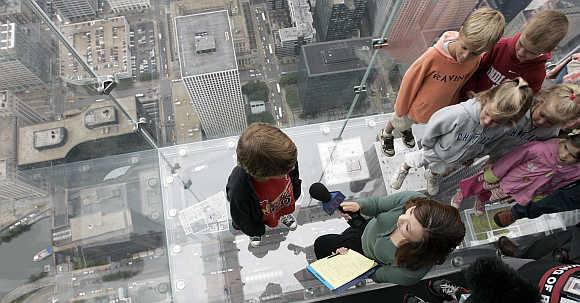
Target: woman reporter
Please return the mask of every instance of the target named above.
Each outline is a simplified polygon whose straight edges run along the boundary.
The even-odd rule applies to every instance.
[[[343,202],[341,205],[344,211],[355,212],[360,211],[363,215],[373,217],[359,228],[350,227],[341,234],[332,234],[320,236],[314,243],[315,252],[318,259],[326,257],[335,253],[346,253],[347,249],[352,249],[383,265],[370,277],[376,282],[387,282],[404,285],[412,285],[418,282],[431,268],[435,264],[442,264],[450,252],[463,241],[465,233],[465,227],[460,217],[458,210],[451,206],[429,199],[421,193],[408,191],[388,196],[364,199],[357,202]],[[350,216],[345,213],[341,214],[346,220],[350,220]]]

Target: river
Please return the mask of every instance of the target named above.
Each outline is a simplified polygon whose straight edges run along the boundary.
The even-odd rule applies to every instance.
[[[13,238],[11,242],[0,244],[0,299],[13,289],[28,282],[29,275],[41,273],[45,264],[50,264],[52,258],[47,258],[40,262],[33,262],[32,259],[37,252],[49,246],[51,242],[50,227],[50,221],[48,217],[32,225],[30,230],[19,235]]]

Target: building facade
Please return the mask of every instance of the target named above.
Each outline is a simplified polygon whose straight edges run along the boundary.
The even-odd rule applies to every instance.
[[[181,75],[192,103],[200,118],[202,128],[207,138],[215,138],[240,134],[247,125],[246,117],[235,53],[233,43],[228,12],[224,10],[222,11],[176,17],[175,22],[181,70]]]
[[[276,38],[275,49],[276,56],[280,57],[293,56],[298,56],[302,45],[310,43],[315,39],[316,31],[313,26],[313,18],[310,10],[310,6],[307,0],[288,0],[289,9],[291,21],[293,26],[288,28],[283,28],[279,30]]]
[[[0,24],[0,34],[3,38],[0,42],[0,68],[3,72],[3,76],[0,79],[0,90],[10,89],[16,91],[23,91],[27,89],[43,87],[50,80],[50,54],[41,48],[40,39],[36,31],[32,30],[27,26],[23,24],[9,23]]]
[[[54,4],[62,16],[70,20],[78,18],[90,17],[95,16],[98,8],[98,0],[54,0]]]
[[[330,41],[351,38],[355,32],[360,30],[361,22],[361,18],[366,15],[368,0],[318,0],[316,4],[314,17],[319,41]]]
[[[108,2],[112,10],[117,13],[120,12],[131,10],[141,10],[150,8],[151,6],[150,0],[108,0]]]
[[[28,125],[43,122],[47,120],[33,108],[21,100],[9,91],[0,91],[0,118],[12,116],[17,117],[19,126]]]
[[[17,117],[13,116],[4,116],[0,118],[0,139],[2,143],[0,146],[0,201],[6,201],[45,197],[47,193],[46,186],[43,186],[40,180],[35,180],[29,175],[22,171],[18,171],[16,160],[17,128]]]

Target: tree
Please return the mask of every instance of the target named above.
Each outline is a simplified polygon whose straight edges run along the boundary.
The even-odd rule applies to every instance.
[[[274,123],[274,118],[270,112],[266,111],[265,112],[254,114],[249,113],[247,116],[248,125],[249,124],[256,122],[262,122],[272,124]]]
[[[248,96],[249,101],[261,101],[268,102],[268,97],[269,89],[266,83],[265,82],[257,81],[251,81],[242,87],[242,93]]]
[[[297,84],[297,73],[295,72],[291,73],[289,73],[285,75],[282,75],[280,79],[280,85],[285,86],[296,84]]]

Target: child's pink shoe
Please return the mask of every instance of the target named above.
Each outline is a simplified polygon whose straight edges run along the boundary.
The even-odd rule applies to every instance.
[[[474,213],[478,216],[480,216],[484,214],[485,212],[485,200],[482,200],[478,197],[475,202],[474,209]]]
[[[460,189],[458,189],[457,192],[452,198],[450,202],[450,205],[458,209],[460,209],[460,207],[462,203],[464,198],[462,194]]]

